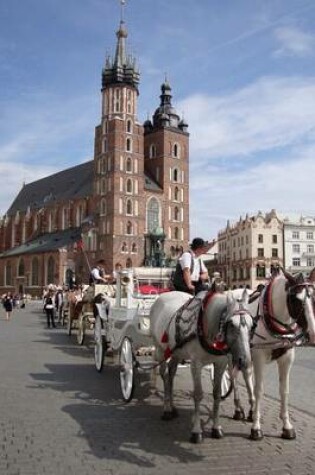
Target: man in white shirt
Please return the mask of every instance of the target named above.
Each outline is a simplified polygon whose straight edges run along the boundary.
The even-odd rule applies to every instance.
[[[208,272],[204,264],[200,258],[201,255],[208,251],[211,246],[201,238],[194,238],[190,246],[191,250],[183,253],[181,257],[179,258],[173,278],[173,282],[175,290],[183,291],[188,293],[195,294],[205,289],[205,282],[209,279]]]
[[[97,284],[107,283],[111,276],[105,274],[104,266],[105,262],[105,260],[104,259],[100,259],[92,269],[90,275],[90,285],[94,283]]]

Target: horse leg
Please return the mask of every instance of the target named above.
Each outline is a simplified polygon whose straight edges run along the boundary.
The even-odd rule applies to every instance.
[[[279,379],[280,410],[280,417],[283,423],[282,438],[287,439],[296,439],[296,434],[295,430],[290,421],[289,412],[289,381],[290,371],[295,358],[295,354],[294,347],[288,351],[281,357],[277,361],[278,365]]]
[[[248,423],[249,422],[253,422],[253,410],[255,402],[254,390],[253,383],[253,367],[251,364],[249,367],[242,372],[246,387],[247,390],[248,400],[250,408],[247,418]]]
[[[263,379],[264,367],[266,362],[265,357],[263,351],[257,350],[253,350],[253,361],[255,378],[254,393],[255,399],[253,417],[253,424],[251,429],[250,440],[261,440],[263,437],[263,432],[261,429],[261,415],[260,410],[261,402],[263,395],[264,388],[263,383]]]
[[[192,430],[190,440],[190,442],[195,443],[201,443],[203,439],[202,433],[200,411],[200,407],[203,396],[201,376],[202,366],[198,361],[192,361],[190,366],[193,382],[194,389],[193,394],[195,409],[193,416]]]
[[[228,355],[228,370],[233,383],[234,403],[234,410],[233,419],[236,420],[244,420],[245,418],[245,412],[243,407],[242,406],[239,393],[239,387],[238,382],[237,375],[235,376],[233,375],[233,371],[231,355]]]
[[[214,362],[214,372],[213,395],[213,417],[212,438],[216,438],[218,439],[223,437],[224,435],[219,419],[219,409],[221,401],[221,388],[222,378],[226,368],[226,361],[220,362]]]
[[[164,385],[164,409],[162,417],[161,416],[162,420],[170,420],[177,416],[177,412],[173,405],[173,382],[177,367],[177,362],[172,359],[168,362],[164,361],[160,364],[160,375],[163,381]]]

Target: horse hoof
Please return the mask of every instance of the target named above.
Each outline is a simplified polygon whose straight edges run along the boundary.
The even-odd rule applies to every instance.
[[[245,418],[245,414],[244,410],[235,410],[233,417],[233,419],[238,421],[246,419]]]
[[[247,422],[253,422],[253,412],[254,411],[250,410],[247,417]]]
[[[263,435],[263,431],[260,429],[251,429],[250,439],[255,441],[262,440],[264,436]]]
[[[288,440],[292,440],[296,438],[296,432],[294,428],[290,429],[283,429],[281,438]]]
[[[161,417],[162,420],[167,421],[171,420],[177,417],[178,417],[178,413],[176,409],[171,410],[173,411],[164,411]]]
[[[213,428],[211,432],[211,437],[216,439],[220,439],[224,437],[224,433],[222,429],[220,428]]]
[[[191,433],[190,442],[195,444],[199,444],[203,442],[203,438],[202,433]]]

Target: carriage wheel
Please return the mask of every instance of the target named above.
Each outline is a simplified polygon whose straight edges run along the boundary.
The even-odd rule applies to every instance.
[[[71,336],[72,330],[72,324],[71,313],[69,309],[68,313],[67,326],[67,332],[69,336]]]
[[[98,372],[101,372],[103,368],[105,354],[106,348],[106,343],[105,338],[102,334],[102,323],[101,319],[99,315],[96,315],[96,317],[94,327],[94,340],[95,344],[94,349],[94,354],[95,366]]]
[[[229,372],[228,368],[227,368],[224,373],[222,378],[221,385],[221,399],[224,400],[230,395],[233,389],[233,382],[231,378],[230,372]]]
[[[233,389],[233,383],[228,367],[227,367],[223,374],[221,384],[221,400],[225,400],[231,393]],[[212,364],[210,367],[210,377],[212,385],[213,385],[214,381],[214,368]]]
[[[135,359],[134,355],[132,351],[132,347],[131,342],[129,338],[125,337],[123,341],[121,346],[119,359],[120,369],[120,379],[122,396],[125,402],[131,401],[134,392],[135,380]]]
[[[77,341],[79,345],[83,345],[84,340],[85,336],[86,319],[84,314],[81,312],[78,319],[78,328],[77,337]]]

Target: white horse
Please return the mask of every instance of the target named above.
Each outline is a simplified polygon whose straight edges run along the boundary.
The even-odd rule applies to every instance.
[[[232,356],[233,364],[241,368],[250,366],[251,361],[249,341],[253,323],[251,316],[242,308],[248,301],[236,302],[231,293],[227,295],[209,291],[204,302],[204,308],[198,319],[197,334],[184,343],[179,345],[176,336],[181,325],[181,321],[176,315],[177,311],[191,299],[191,295],[181,292],[174,291],[160,296],[151,307],[150,315],[152,335],[155,341],[156,355],[156,360],[160,362],[160,374],[164,383],[164,412],[162,418],[168,420],[178,416],[173,403],[173,384],[178,362],[189,359],[194,388],[193,393],[195,408],[190,442],[198,443],[202,441],[202,433],[200,413],[200,406],[203,396],[201,378],[202,367],[210,363],[214,363],[213,406],[213,416],[212,437],[217,438],[223,437],[223,432],[219,420],[219,407],[221,399],[221,381],[228,362],[227,351],[217,351],[212,345],[224,317],[224,324],[225,338]]]
[[[280,275],[274,276],[257,299],[248,306],[252,315],[257,318],[257,324],[251,342],[255,384],[253,389],[250,373],[244,375],[251,407],[248,419],[253,421],[250,439],[255,440],[263,439],[263,432],[261,428],[261,414],[260,409],[263,396],[263,378],[265,365],[273,361],[277,361],[279,377],[280,417],[283,423],[282,438],[287,439],[292,439],[296,438],[296,432],[290,421],[288,403],[289,405],[289,380],[290,372],[295,356],[295,347],[307,341],[315,344],[315,320],[313,302],[314,287],[312,281],[304,279],[302,275],[295,276],[283,271]],[[234,383],[236,411],[233,418],[238,419],[244,417],[244,410],[239,401],[237,382],[235,379]]]

